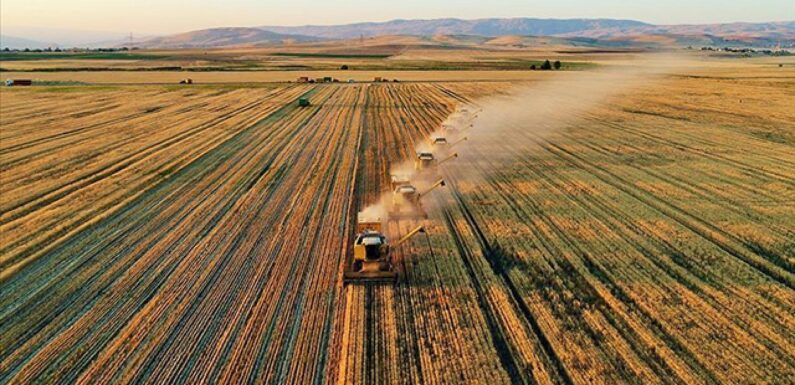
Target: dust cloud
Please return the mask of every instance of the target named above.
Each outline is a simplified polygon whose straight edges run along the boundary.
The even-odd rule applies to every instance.
[[[550,138],[562,129],[573,125],[597,107],[607,104],[631,90],[651,85],[665,74],[681,67],[686,60],[668,55],[647,55],[645,59],[632,60],[596,70],[549,73],[549,79],[523,85],[514,85],[510,91],[481,99],[470,105],[463,105],[446,119],[440,127],[414,149],[418,152],[432,152],[438,162],[453,154],[459,154],[458,158],[427,170],[417,171],[413,159],[393,166],[389,174],[408,180],[421,192],[444,175],[451,177],[460,191],[466,191],[473,185],[487,181],[494,172],[510,170],[517,160],[538,149],[539,141]],[[387,221],[394,206],[391,187],[378,201],[363,210],[362,217]],[[437,211],[439,207],[434,199],[423,199],[422,205],[427,212]],[[447,145],[433,145],[433,139],[442,137],[447,140]]]
[[[633,90],[651,86],[666,74],[678,71],[689,60],[667,54],[648,55],[643,58],[607,66],[603,69],[549,74],[551,79],[538,81],[531,84],[514,86],[511,91],[482,99],[471,105],[463,106],[441,125],[469,138],[455,149],[461,155],[458,159],[444,166],[446,172],[455,178],[458,185],[466,188],[467,184],[482,183],[495,171],[504,171],[516,163],[517,159],[538,150],[539,142],[553,137],[563,129],[574,125],[598,107],[608,105]]]

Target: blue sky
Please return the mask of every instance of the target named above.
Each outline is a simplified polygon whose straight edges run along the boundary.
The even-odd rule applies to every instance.
[[[464,1],[448,0],[355,0],[329,1],[307,0],[276,1],[228,0],[1,0],[0,5],[0,27],[6,34],[20,26],[97,31],[135,32],[139,34],[160,34],[223,26],[333,24],[363,21],[383,21],[398,18],[426,18],[455,17],[468,19],[490,17],[593,18],[622,18],[639,20],[658,24],[713,23],[739,21],[772,21],[795,20],[795,0],[633,0],[612,0],[602,1],[568,0],[522,1],[516,0]]]

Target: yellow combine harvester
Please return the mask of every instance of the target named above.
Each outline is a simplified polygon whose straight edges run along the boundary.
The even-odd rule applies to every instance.
[[[439,161],[437,161],[433,153],[429,152],[419,152],[415,161],[415,168],[417,171],[421,171],[433,168],[441,164],[457,157],[458,157],[457,152]]]
[[[344,271],[344,283],[367,282],[394,282],[397,277],[390,255],[390,250],[408,241],[412,236],[425,231],[423,226],[419,226],[395,242],[390,244],[382,230],[382,223],[380,218],[371,219],[363,217],[360,212],[357,222],[357,234],[354,241],[352,261],[349,270]]]
[[[446,137],[437,137],[431,140],[431,144],[435,150],[442,152],[446,152],[451,150],[455,146],[469,139],[465,136],[451,143]]]
[[[440,186],[445,186],[445,181],[442,178],[420,193],[415,186],[408,184],[401,185],[396,187],[393,192],[391,209],[389,213],[390,218],[394,219],[427,218],[427,214],[421,204],[421,198]]]

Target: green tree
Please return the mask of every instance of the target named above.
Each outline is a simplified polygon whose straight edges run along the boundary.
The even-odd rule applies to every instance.
[[[545,61],[541,66],[541,70],[550,70],[552,69],[552,65],[550,61],[549,60],[545,60]]]
[[[559,60],[557,61],[555,61],[553,65],[556,70],[562,69],[561,68],[562,64],[561,63]]]

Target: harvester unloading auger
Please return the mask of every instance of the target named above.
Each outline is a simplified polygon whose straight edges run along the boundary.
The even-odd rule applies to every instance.
[[[422,192],[420,192],[416,187],[409,183],[396,186],[393,192],[391,209],[389,213],[390,218],[399,219],[428,218],[427,214],[423,208],[421,202],[421,198],[428,194],[436,188],[445,186],[445,181],[440,179]]]
[[[389,243],[382,231],[382,223],[380,218],[365,218],[360,212],[357,222],[357,233],[354,243],[350,266],[344,273],[343,279],[344,283],[366,282],[393,282],[398,278],[390,254],[391,249],[404,243],[416,234],[425,232],[424,226],[418,226],[395,242]]]

